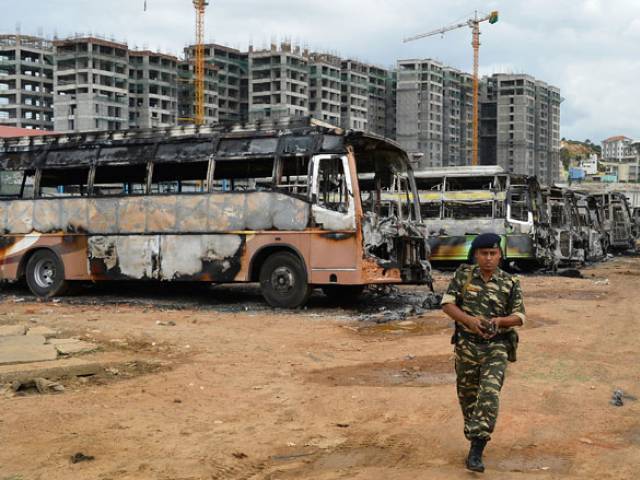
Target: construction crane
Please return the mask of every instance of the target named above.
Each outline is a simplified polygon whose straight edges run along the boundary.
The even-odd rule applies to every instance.
[[[494,11],[487,15],[479,17],[476,10],[474,17],[470,18],[463,22],[443,27],[439,29],[426,33],[417,35],[404,39],[404,43],[440,34],[443,35],[447,32],[464,27],[470,27],[472,31],[472,45],[474,54],[473,71],[473,141],[472,166],[478,165],[479,137],[478,130],[479,120],[479,80],[478,76],[479,62],[480,32],[480,23],[487,21],[491,24],[497,23],[499,17],[498,11]]]
[[[194,121],[195,125],[202,125],[204,122],[204,113],[205,109],[204,104],[204,52],[204,19],[205,9],[209,4],[209,0],[192,0],[196,11],[196,33],[195,56],[195,75],[194,88],[195,94],[194,111],[195,109]]]
[[[196,26],[195,31],[196,33],[194,75],[194,116],[193,121],[195,125],[200,125],[204,124],[205,110],[204,103],[204,80],[205,76],[204,39],[204,19],[205,9],[209,4],[209,0],[192,0],[196,13]],[[147,11],[147,0],[144,0],[144,11]],[[190,120],[185,118],[184,120]]]

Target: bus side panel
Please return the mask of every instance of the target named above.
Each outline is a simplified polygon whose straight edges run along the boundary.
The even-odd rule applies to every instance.
[[[428,238],[431,251],[430,261],[459,261],[466,262],[471,245],[476,235],[461,235],[459,236],[436,236]],[[533,239],[528,235],[501,235],[502,239],[501,246],[507,259],[535,259],[535,250]]]
[[[291,249],[299,255],[306,268],[308,275],[308,281],[311,281],[310,274],[310,240],[311,234],[308,233],[287,231],[270,231],[266,232],[256,232],[246,235],[244,245],[244,250],[241,259],[241,267],[235,278],[236,281],[244,282],[251,280],[251,267],[258,254],[266,248],[287,249]]]
[[[506,243],[505,256],[509,259],[527,259],[534,260],[536,252],[534,242],[532,237],[528,235],[506,235]]]
[[[37,249],[44,248],[50,249],[60,257],[64,265],[66,280],[90,280],[87,261],[87,237],[83,235],[66,235],[62,234],[42,235],[36,233],[27,235],[6,235],[0,237],[0,279],[9,280],[18,280],[19,267],[24,255]]]

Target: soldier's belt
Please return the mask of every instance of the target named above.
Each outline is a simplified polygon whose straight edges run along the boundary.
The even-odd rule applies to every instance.
[[[510,341],[509,333],[505,332],[501,332],[488,339],[485,338],[472,333],[467,332],[461,329],[458,332],[461,338],[470,341],[474,343],[484,344],[488,344],[499,341]]]

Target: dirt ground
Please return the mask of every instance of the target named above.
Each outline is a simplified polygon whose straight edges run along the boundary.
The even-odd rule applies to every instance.
[[[19,287],[4,288],[0,300],[0,324],[41,325],[99,343],[101,351],[81,358],[124,358],[130,368],[108,374],[66,380],[64,393],[43,395],[29,392],[0,398],[0,480],[113,479],[264,479],[363,480],[466,479],[475,476],[462,468],[467,449],[455,392],[450,338],[451,326],[440,310],[383,324],[362,320],[361,309],[394,309],[378,297],[365,297],[357,308],[332,307],[319,293],[303,311],[276,311],[264,306],[255,287],[173,288],[169,286],[136,288],[124,285],[95,289],[55,302],[40,303]],[[614,388],[640,397],[640,258],[623,257],[583,270],[585,279],[526,275],[522,279],[529,321],[522,330],[518,362],[509,366],[496,432],[486,451],[487,479],[634,479],[640,476],[640,400],[625,399],[621,408],[609,404]],[[436,289],[442,291],[451,275],[437,274]],[[72,464],[69,458],[80,452],[95,459]]]

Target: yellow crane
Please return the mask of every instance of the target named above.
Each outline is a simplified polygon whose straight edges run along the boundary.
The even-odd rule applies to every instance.
[[[196,11],[196,33],[195,56],[195,73],[194,90],[195,94],[194,111],[194,121],[195,125],[202,125],[204,122],[204,113],[205,109],[204,104],[204,62],[204,19],[205,9],[209,4],[209,0],[192,0]]]
[[[480,32],[480,23],[487,21],[491,24],[495,24],[498,20],[498,11],[494,11],[487,15],[479,17],[476,10],[474,17],[470,18],[463,22],[454,24],[429,32],[417,35],[404,39],[404,43],[440,34],[441,35],[449,31],[465,27],[470,27],[472,31],[472,45],[474,54],[473,67],[473,144],[472,165],[478,165],[478,161],[479,141],[478,137],[479,99],[479,80],[478,76],[479,62]]]
[[[204,124],[205,110],[204,103],[204,72],[205,68],[204,53],[204,19],[205,9],[209,4],[209,0],[192,0],[196,13],[196,26],[195,31],[196,35],[194,73],[194,116],[193,120],[195,125],[200,125]],[[144,0],[144,11],[147,11],[147,0]]]

